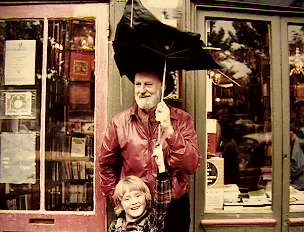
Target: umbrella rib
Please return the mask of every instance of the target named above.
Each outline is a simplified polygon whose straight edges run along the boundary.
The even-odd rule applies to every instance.
[[[167,57],[165,55],[158,51],[150,47],[143,44],[141,46],[150,50],[162,56]]]
[[[186,60],[190,60],[190,58],[185,56],[185,57],[171,56],[167,56],[168,59],[175,59]]]
[[[188,48],[186,49],[185,49],[171,53],[167,56],[170,56],[175,55],[181,53],[191,50],[192,49]]]
[[[240,87],[241,85],[237,82],[228,76],[224,73],[219,70],[216,70],[226,78]]]
[[[185,49],[175,52],[173,52],[167,55],[165,55],[157,50],[150,47],[146,45],[142,44],[141,46],[154,52],[164,57],[172,58],[176,58],[171,56],[173,55],[177,55],[177,54],[185,52],[191,50],[190,48]]]

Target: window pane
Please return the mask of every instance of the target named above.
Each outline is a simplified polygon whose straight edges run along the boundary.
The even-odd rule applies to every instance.
[[[206,211],[214,210],[240,212],[251,210],[260,212],[271,209],[272,152],[271,145],[271,119],[270,96],[270,65],[269,50],[270,26],[269,22],[259,21],[207,19],[208,46],[221,49],[212,53],[223,69],[208,71],[209,77],[207,85],[207,106],[208,118],[207,122],[208,144],[208,163],[206,201]]]
[[[4,20],[0,22],[0,133],[0,199],[0,210],[39,210],[40,206],[40,162],[39,164],[40,140],[39,136],[40,128],[41,83],[42,49],[43,21],[39,20]]]
[[[49,20],[48,64],[46,124],[46,190],[45,188],[46,203],[45,207],[47,210],[62,211],[86,211],[93,210],[93,190],[94,158],[94,91],[95,87],[94,70],[94,61],[95,21],[83,19],[67,19],[63,20]]]
[[[290,211],[304,211],[304,196],[303,192],[304,188],[304,176],[303,171],[304,159],[304,155],[303,151],[304,147],[304,98],[304,49],[304,24],[300,25],[288,25],[289,58],[290,76],[290,110],[291,150],[291,161],[290,180],[291,184],[290,189]]]

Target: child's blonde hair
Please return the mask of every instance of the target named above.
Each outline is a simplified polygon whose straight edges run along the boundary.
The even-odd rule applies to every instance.
[[[120,180],[117,184],[115,188],[113,198],[115,202],[115,206],[114,210],[116,215],[118,215],[124,210],[121,204],[121,201],[123,197],[126,192],[135,191],[139,191],[143,193],[144,193],[146,201],[147,208],[150,208],[152,200],[151,194],[149,189],[142,179],[136,176],[132,175],[130,175]]]

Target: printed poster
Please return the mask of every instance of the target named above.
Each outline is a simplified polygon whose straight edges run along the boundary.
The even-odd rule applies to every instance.
[[[35,149],[36,133],[14,133],[4,132],[0,134],[1,144],[1,148],[0,171],[0,183],[24,184],[25,183],[34,184],[36,181],[36,174]]]
[[[207,167],[206,171],[207,181],[207,185],[205,210],[221,210],[223,209],[224,199],[224,159],[219,157],[212,157],[214,158],[207,159]]]
[[[36,40],[6,40],[5,43],[5,85],[35,85],[35,68],[36,46]]]

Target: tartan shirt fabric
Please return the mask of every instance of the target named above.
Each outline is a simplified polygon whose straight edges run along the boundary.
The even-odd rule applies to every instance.
[[[119,216],[116,220],[113,221],[109,227],[108,232],[162,232],[164,227],[164,216],[165,218],[167,208],[171,201],[172,197],[172,186],[170,178],[167,173],[162,173],[157,175],[156,182],[156,195],[152,206],[145,214],[138,218],[135,222],[127,223],[124,215]]]

